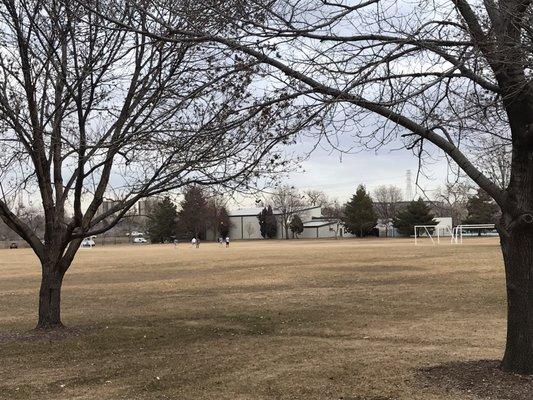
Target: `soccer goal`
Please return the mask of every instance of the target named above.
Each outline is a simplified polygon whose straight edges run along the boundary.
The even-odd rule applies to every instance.
[[[495,230],[495,224],[466,224],[462,225],[459,225],[454,228],[451,240],[451,244],[463,244],[463,236],[465,236],[465,233],[469,233],[470,231],[475,230],[479,232],[485,230],[491,231]]]
[[[415,225],[414,228],[414,233],[415,245],[418,245],[418,240],[422,237],[427,237],[431,240],[432,244],[440,244],[441,237],[448,236],[453,236],[452,229],[448,226],[426,225]]]

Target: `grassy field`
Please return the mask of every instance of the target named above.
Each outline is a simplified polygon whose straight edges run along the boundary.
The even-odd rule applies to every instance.
[[[502,354],[505,335],[505,300],[502,261],[497,239],[468,239],[464,245],[414,246],[410,240],[374,240],[233,242],[228,250],[215,244],[203,244],[199,250],[182,243],[177,249],[172,245],[111,247],[81,250],[65,280],[63,294],[63,321],[71,329],[45,336],[30,331],[36,321],[39,268],[29,249],[0,250],[0,399],[335,399],[354,400],[417,399],[499,399],[528,400],[533,398],[533,380],[500,373],[495,367]]]

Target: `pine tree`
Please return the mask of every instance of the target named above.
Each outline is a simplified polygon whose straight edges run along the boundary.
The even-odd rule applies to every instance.
[[[345,206],[343,222],[347,231],[359,237],[363,237],[371,233],[371,232],[377,223],[377,216],[374,210],[373,201],[363,185],[359,185],[355,194]]]
[[[258,216],[259,223],[260,227],[261,236],[266,239],[271,238],[275,238],[277,234],[277,220],[273,213],[272,207],[270,205],[264,208]]]
[[[212,239],[216,240],[221,237],[224,238],[229,235],[232,224],[227,210],[225,206],[226,202],[222,196],[218,195],[214,195],[208,199],[207,204],[208,214],[206,220],[209,230],[213,235]]]
[[[266,224],[267,214],[267,209],[265,206],[257,216],[260,227],[260,233],[262,237],[266,239],[267,237],[267,233],[266,235],[267,227],[266,229],[267,223]]]
[[[466,224],[485,224],[496,223],[496,218],[499,208],[485,191],[479,189],[476,195],[468,199],[467,206],[468,216],[463,222]]]
[[[205,239],[206,232],[209,216],[208,203],[204,192],[200,187],[194,186],[189,186],[184,193],[184,198],[180,203],[181,209],[178,214],[178,233],[183,237]]]
[[[465,224],[487,224],[496,223],[499,207],[486,192],[481,189],[478,189],[477,194],[469,198],[466,206],[468,214],[466,218],[463,222]],[[481,236],[482,230],[477,229],[478,236]]]
[[[229,214],[224,206],[222,206],[218,211],[217,216],[217,220],[218,232],[222,238],[229,236],[229,234],[231,226],[231,221],[229,215]]]
[[[156,204],[149,215],[148,228],[148,233],[152,243],[162,243],[166,241],[170,241],[174,239],[176,234],[176,223],[178,215],[176,205],[172,202],[168,196],[160,202]]]
[[[411,235],[414,231],[414,226],[419,225],[435,225],[437,224],[431,211],[422,198],[410,202],[405,209],[397,213],[397,215],[393,220],[394,227],[397,228],[400,233],[406,235]]]
[[[293,235],[293,237],[296,236],[296,237],[303,232],[304,228],[303,223],[299,215],[297,214],[296,214],[292,216],[290,224],[290,229]]]
[[[272,207],[269,205],[267,208],[267,218],[266,220],[267,224],[266,229],[266,233],[269,238],[274,238],[277,236],[278,222],[276,217],[273,212]]]

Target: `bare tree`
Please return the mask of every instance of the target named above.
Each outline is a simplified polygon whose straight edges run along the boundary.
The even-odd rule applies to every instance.
[[[481,142],[479,147],[473,150],[473,154],[477,157],[476,163],[486,176],[490,178],[494,182],[504,191],[509,186],[511,175],[511,164],[512,150],[509,141],[500,138],[495,136],[490,136],[483,142]]]
[[[185,34],[191,39],[223,44],[238,53],[254,57],[264,65],[264,74],[275,75],[280,82],[285,82],[285,94],[302,94],[302,105],[321,104],[327,112],[320,135],[329,137],[329,142],[336,145],[335,135],[348,135],[359,145],[374,148],[403,139],[404,145],[422,159],[438,149],[496,201],[503,213],[498,226],[506,269],[508,305],[508,328],[506,349],[502,364],[503,370],[533,374],[533,169],[533,85],[530,74],[533,69],[531,22],[533,18],[533,3],[529,0],[463,0],[406,2],[395,0],[374,0],[351,2],[334,2],[322,0],[277,0],[270,2],[251,2],[253,9],[228,10],[225,5],[217,11],[227,17],[232,30],[220,33],[209,29],[190,30],[180,25],[169,24],[152,11],[154,2],[143,8],[149,19],[158,22],[163,29],[144,31],[151,38],[171,42]],[[509,184],[504,188],[487,174],[472,150],[479,148],[492,136],[509,143],[511,155]],[[170,7],[163,7],[166,13],[174,10]]]
[[[331,222],[335,222],[334,228],[335,238],[338,238],[340,230],[343,226],[342,222],[344,217],[344,204],[341,204],[337,198],[332,201],[328,202],[322,209],[322,214],[325,219]]]
[[[389,223],[395,217],[398,210],[398,204],[403,198],[401,189],[393,185],[382,185],[377,187],[374,191],[374,207],[379,218],[385,222],[385,223]]]
[[[305,196],[300,193],[299,190],[292,186],[286,185],[278,187],[270,197],[270,201],[273,207],[279,214],[283,231],[285,235],[285,239],[289,239],[290,220],[292,216],[299,213],[304,207],[304,200]]]
[[[449,211],[451,215],[453,225],[457,225],[461,224],[468,214],[467,207],[468,200],[472,190],[472,185],[467,182],[460,181],[458,182],[452,182],[448,183],[436,193],[435,200],[442,202]]]
[[[191,184],[243,188],[253,183],[256,175],[271,171],[285,162],[273,149],[281,141],[290,141],[292,133],[301,126],[291,125],[289,100],[270,102],[270,94],[251,88],[257,61],[245,56],[235,56],[218,44],[194,43],[190,41],[156,42],[141,34],[116,28],[116,23],[102,17],[99,2],[92,11],[75,2],[52,2],[37,0],[1,0],[0,5],[0,171],[0,219],[29,244],[42,263],[42,279],[39,297],[38,329],[61,327],[60,303],[63,278],[84,238],[110,230],[141,199]],[[39,198],[44,219],[44,239],[9,206],[11,199],[23,190]],[[148,30],[158,28],[133,7],[122,7],[109,12],[115,21]],[[167,21],[192,28],[196,17],[204,28],[220,26],[222,17],[199,15],[177,15]],[[105,196],[116,200],[106,212],[98,212]]]
[[[311,206],[320,206],[322,207],[328,204],[328,200],[327,195],[322,191],[313,189],[309,189],[305,191],[304,192],[305,197]]]

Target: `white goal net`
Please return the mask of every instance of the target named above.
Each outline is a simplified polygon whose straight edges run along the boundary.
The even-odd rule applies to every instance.
[[[493,232],[495,229],[495,224],[466,224],[462,225],[459,225],[453,228],[453,232],[451,240],[452,244],[459,244],[463,243],[463,237],[467,235],[472,236],[471,232],[475,231],[475,234],[479,236],[482,231],[489,232]]]
[[[414,225],[414,233],[415,245],[419,244],[419,238],[429,238],[432,244],[440,244],[441,237],[449,236],[453,236],[452,230],[449,226],[427,225]]]

